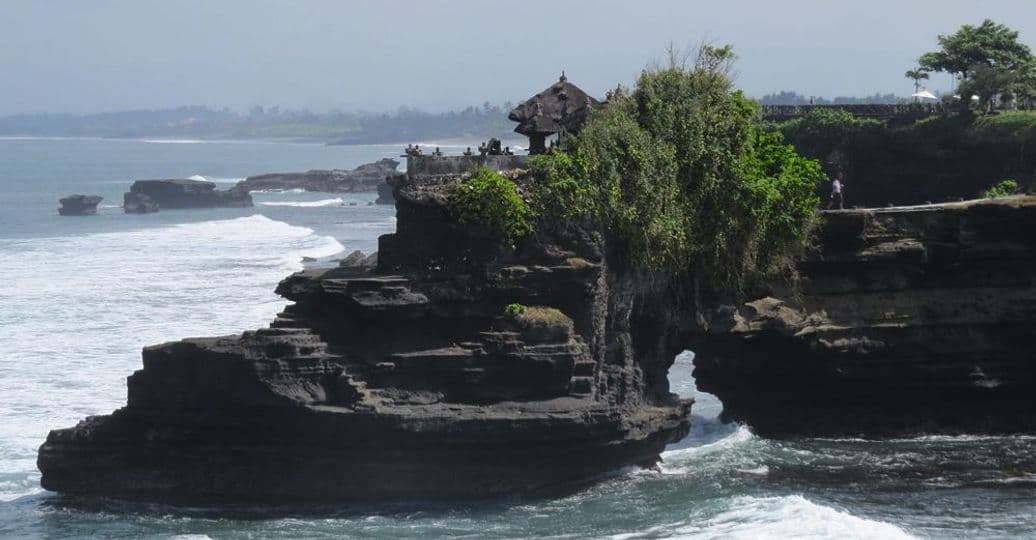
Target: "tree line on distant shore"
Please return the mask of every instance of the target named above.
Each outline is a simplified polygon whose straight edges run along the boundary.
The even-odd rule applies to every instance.
[[[201,106],[188,106],[168,109],[123,111],[81,115],[65,114],[31,114],[0,117],[0,136],[140,138],[257,139],[280,139],[305,140],[334,143],[371,143],[410,142],[434,138],[503,138],[510,135],[514,125],[505,118],[512,104],[494,105],[487,102],[479,106],[471,106],[461,110],[433,113],[405,107],[385,113],[337,112],[316,113],[305,109],[289,110],[278,107],[254,107],[247,113]]]

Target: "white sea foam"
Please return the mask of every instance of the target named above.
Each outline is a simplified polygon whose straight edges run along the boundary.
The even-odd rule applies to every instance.
[[[344,205],[344,202],[342,198],[333,198],[314,201],[294,201],[272,202],[264,202],[260,203],[265,206],[299,207],[302,208],[315,207],[338,206]]]
[[[327,257],[344,249],[335,239],[314,235],[312,230],[256,216],[122,232],[52,238],[0,240],[0,252],[4,259],[4,278],[0,283],[0,341],[5,347],[0,369],[0,499],[8,500],[38,491],[38,473],[35,466],[36,450],[50,429],[71,426],[87,415],[109,412],[125,403],[125,377],[140,367],[140,350],[143,346],[189,336],[230,334],[265,325],[286,303],[272,292],[277,282],[291,272],[301,268],[301,257]]]
[[[152,144],[203,144],[209,142],[204,140],[194,139],[143,139],[142,142]]]
[[[764,465],[752,468],[736,469],[737,472],[744,474],[750,475],[765,476],[769,474],[770,470],[768,466]]]
[[[716,470],[718,469],[727,470],[732,467],[739,468],[755,468],[759,467],[751,456],[746,456],[744,451],[752,443],[758,440],[749,428],[742,425],[728,435],[713,442],[699,445],[668,450],[662,453],[662,461],[659,465],[659,471],[664,475],[680,476],[699,473],[706,469]]]
[[[665,459],[682,459],[692,456],[697,456],[726,451],[752,440],[756,437],[747,426],[741,425],[733,433],[714,442],[702,445],[666,451],[661,455]]]
[[[244,178],[226,178],[206,176],[196,174],[187,177],[187,179],[210,182],[220,184],[235,184],[239,182],[244,180]]]
[[[893,524],[861,518],[833,508],[815,503],[801,496],[795,495],[780,497],[737,497],[727,501],[725,510],[711,516],[695,516],[683,522],[656,526],[644,531],[615,535],[610,538],[621,540],[656,538],[697,539],[710,538],[751,539],[768,538],[825,539],[876,539],[889,540],[914,538],[909,534]]]
[[[294,193],[304,193],[307,191],[301,188],[285,189],[256,189],[250,190],[250,193],[279,194]]]

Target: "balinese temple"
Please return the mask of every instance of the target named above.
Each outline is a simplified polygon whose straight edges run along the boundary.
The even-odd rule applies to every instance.
[[[545,153],[547,149],[547,139],[556,134],[560,139],[567,134],[576,134],[587,118],[591,109],[601,103],[567,80],[563,71],[558,82],[515,107],[509,114],[509,119],[520,124],[513,131],[529,137],[529,153],[533,155]]]

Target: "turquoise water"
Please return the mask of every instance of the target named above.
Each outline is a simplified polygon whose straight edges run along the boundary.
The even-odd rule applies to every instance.
[[[743,538],[806,537],[810,538],[1003,537],[1036,536],[1036,447],[1035,437],[922,437],[884,441],[845,439],[765,440],[741,426],[721,424],[716,418],[722,406],[711,396],[697,393],[691,375],[693,354],[680,355],[670,375],[674,390],[697,398],[691,436],[668,449],[659,471],[622,470],[577,494],[549,500],[513,500],[461,505],[251,507],[182,508],[93,498],[68,498],[40,490],[34,453],[51,428],[71,426],[86,415],[107,413],[125,403],[125,377],[140,366],[140,347],[186,336],[229,334],[265,325],[285,303],[271,291],[282,277],[302,267],[302,257],[332,259],[343,251],[376,249],[376,236],[394,230],[393,208],[368,205],[374,194],[256,193],[256,208],[164,211],[148,215],[124,215],[118,206],[132,179],[199,176],[228,185],[249,174],[351,166],[399,154],[399,145],[334,147],[260,143],[176,144],[102,140],[0,140],[0,476],[0,538],[528,538]],[[75,218],[57,216],[57,198],[74,193],[104,195],[99,216]]]

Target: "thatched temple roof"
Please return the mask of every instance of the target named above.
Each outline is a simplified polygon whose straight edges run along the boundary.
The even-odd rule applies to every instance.
[[[509,114],[509,119],[520,124],[514,130],[523,135],[541,134],[546,135],[562,132],[576,133],[586,119],[591,109],[601,103],[568,81],[563,72],[558,81],[546,89],[518,105]]]

